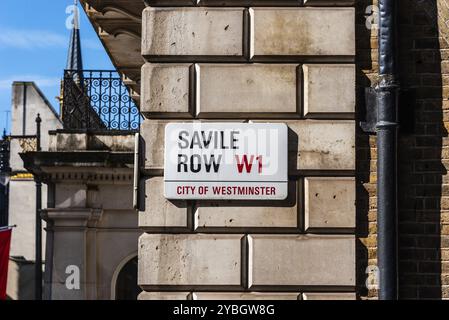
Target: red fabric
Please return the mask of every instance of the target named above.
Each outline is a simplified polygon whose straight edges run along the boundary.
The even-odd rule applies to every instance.
[[[6,295],[7,277],[8,271],[9,255],[10,249],[11,233],[11,229],[7,230],[0,231],[0,300],[6,300]]]

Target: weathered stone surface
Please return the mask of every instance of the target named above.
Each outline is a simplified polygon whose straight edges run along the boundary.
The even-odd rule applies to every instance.
[[[176,115],[181,116],[189,115],[189,103],[190,67],[192,66],[188,64],[154,64],[146,63],[142,69],[142,88],[141,92],[142,98],[141,111],[152,115],[176,113]]]
[[[355,17],[354,8],[255,8],[250,11],[253,16],[254,35],[252,41],[254,46],[253,51],[254,56],[265,56],[282,55],[286,56],[307,55],[332,55],[355,55]]]
[[[250,235],[249,240],[249,281],[250,287],[261,286],[290,286],[294,285],[298,286],[319,285],[351,286],[355,285],[355,236],[311,236],[275,235]]]
[[[301,294],[297,293],[270,293],[250,292],[246,293],[240,292],[193,292],[193,300],[223,300],[227,301],[231,300],[298,300]]]
[[[149,120],[145,120],[141,126],[141,134],[145,142],[145,167],[148,169],[152,169],[163,170],[164,164],[164,151],[165,131],[165,127],[168,122],[166,121]]]
[[[65,133],[59,133],[57,134],[49,135],[49,151],[69,151],[88,150],[88,138],[87,134]]]
[[[251,6],[272,6],[295,5],[300,5],[302,1],[298,0],[198,0],[200,5],[216,5]],[[354,0],[304,0],[304,4],[310,6],[315,6],[313,5],[322,6],[324,5],[329,6],[353,5]],[[172,4],[190,5],[193,1],[185,0],[150,0],[149,3],[163,4],[174,5]]]
[[[146,187],[145,205],[145,211],[139,213],[139,227],[187,227],[187,220],[188,208],[186,203],[182,201],[170,201],[164,198],[164,181],[163,177],[151,177],[145,182]]]
[[[152,6],[165,5],[172,5],[170,6],[177,5],[183,5],[187,6],[196,4],[197,0],[148,0],[145,2]]]
[[[319,64],[303,65],[304,83],[304,115],[308,117],[330,116],[345,113],[349,113],[353,114],[355,111],[355,65],[341,64],[327,65]]]
[[[55,191],[55,208],[85,208],[87,199],[87,189],[86,185],[82,184],[59,184]]]
[[[190,294],[189,292],[143,292],[139,294],[138,299],[139,300],[188,300],[188,298]]]
[[[62,133],[58,132],[49,136],[50,140],[49,151],[84,151],[88,150],[103,151],[115,151],[122,152],[134,150],[134,141],[135,137],[134,134],[120,134],[114,135],[97,133],[93,134],[67,133]]]
[[[241,259],[242,235],[169,235],[143,234],[139,240],[139,284],[145,286],[169,286],[174,285],[197,286],[216,285],[241,287],[241,271],[242,263]]]
[[[134,152],[135,144],[135,136],[133,133],[112,135],[110,134],[101,134],[97,133],[88,135],[88,150],[96,150],[94,151],[103,150],[122,152]]]
[[[295,168],[299,170],[355,170],[355,125],[354,121],[344,121],[302,121],[288,122],[289,128],[294,132],[293,136],[289,138],[290,168]]]
[[[298,189],[296,181],[292,181],[289,185],[289,194],[287,200],[283,201],[277,201],[274,203],[271,201],[253,201],[249,202],[235,201],[202,201],[196,203],[195,224],[198,229],[215,227],[230,228],[236,227],[255,228],[297,228],[298,224]]]
[[[323,293],[319,292],[321,293],[303,293],[302,296],[303,300],[355,300],[356,298],[356,294],[354,293]]]
[[[131,183],[127,184],[114,184],[110,183],[112,184],[89,185],[87,191],[87,206],[93,208],[101,208],[105,210],[111,209],[112,210],[133,210],[133,192]],[[57,193],[59,188],[57,188]]]
[[[233,6],[269,6],[292,5],[299,5],[301,0],[198,0],[200,5],[221,6],[228,6],[232,5]]]
[[[333,178],[315,177],[305,179],[304,187],[305,199],[305,226],[306,230],[310,228],[355,228],[355,178]]]
[[[355,0],[304,0],[304,5],[309,6],[325,6],[323,5],[330,6],[334,6],[345,5],[349,6],[354,4]]]
[[[289,65],[283,64],[250,64],[246,65],[238,64],[199,64],[197,68],[197,101],[197,113],[203,117],[218,117],[224,114],[230,114],[234,117],[241,113],[245,114],[250,113],[254,117],[268,113],[273,115],[285,113],[297,113],[298,95],[297,73],[298,66],[293,64]]]
[[[143,13],[143,19],[142,52],[143,56],[243,56],[243,30],[244,8],[206,8],[202,7],[190,8],[161,8],[147,7]]]

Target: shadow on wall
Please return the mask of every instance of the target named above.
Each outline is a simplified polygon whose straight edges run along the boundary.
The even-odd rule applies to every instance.
[[[443,89],[441,49],[449,47],[449,31],[446,25],[439,20],[438,7],[448,13],[447,0],[440,1],[432,0],[417,0],[412,7],[410,1],[400,0],[399,4],[400,50],[400,79],[403,87],[412,89],[416,92],[415,110],[408,110],[405,104],[403,112],[414,112],[415,126],[413,134],[408,135],[400,134],[398,152],[399,174],[399,296],[403,299],[438,299],[443,297],[441,279],[442,274],[441,251],[442,242],[441,235],[441,211],[449,208],[448,198],[443,196],[443,185],[447,171],[442,160],[447,149],[443,149],[443,138],[447,136],[443,115]]]
[[[449,149],[443,147],[443,138],[447,136],[443,112],[446,107],[443,99],[442,57],[440,49],[449,48],[449,30],[442,18],[442,13],[449,15],[447,0],[398,0],[399,60],[399,75],[402,88],[414,91],[415,103],[404,103],[400,104],[401,114],[410,116],[414,121],[414,131],[406,133],[403,129],[399,134],[398,149],[399,228],[398,233],[399,246],[398,250],[399,266],[399,299],[438,299],[449,296],[449,292],[444,292],[442,285],[442,273],[441,248],[449,248],[449,239],[441,236],[442,211],[449,209],[449,191],[444,185],[447,180],[444,159],[449,157]],[[366,268],[376,264],[376,187],[375,138],[359,132],[357,142],[357,162],[358,244],[358,294],[363,297],[371,297],[376,295],[376,291],[366,289]],[[377,39],[371,38],[370,32],[365,25],[365,10],[367,6],[372,5],[372,1],[360,1],[357,8],[358,20],[357,54],[358,64],[358,87],[360,91],[377,81],[377,50],[369,50],[366,46],[369,41],[376,46]]]

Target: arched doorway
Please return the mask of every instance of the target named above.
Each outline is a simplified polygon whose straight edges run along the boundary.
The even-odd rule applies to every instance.
[[[115,300],[137,300],[137,296],[140,294],[141,290],[137,283],[138,274],[137,276],[138,264],[138,260],[137,256],[128,261],[121,269],[118,274],[117,279],[115,285]]]

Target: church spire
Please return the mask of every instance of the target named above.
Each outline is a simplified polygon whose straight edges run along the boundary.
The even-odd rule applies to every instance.
[[[79,25],[79,17],[78,0],[75,0],[74,5],[73,27],[72,28],[69,47],[68,57],[66,69],[71,70],[83,71],[83,63],[82,58],[81,43]]]

